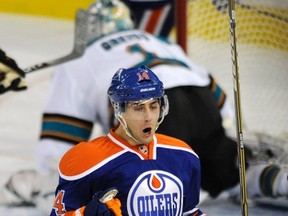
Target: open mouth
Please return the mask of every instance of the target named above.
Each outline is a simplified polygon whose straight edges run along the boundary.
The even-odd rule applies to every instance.
[[[146,134],[150,134],[150,133],[152,129],[151,127],[147,127],[149,128],[146,128],[142,131]]]

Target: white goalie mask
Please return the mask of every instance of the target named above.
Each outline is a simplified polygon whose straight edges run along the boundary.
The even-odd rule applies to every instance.
[[[129,8],[125,4],[118,0],[96,0],[96,2],[91,5],[88,10],[89,14],[88,37],[89,43],[99,37],[115,32],[131,29],[134,27],[133,23],[131,19]]]

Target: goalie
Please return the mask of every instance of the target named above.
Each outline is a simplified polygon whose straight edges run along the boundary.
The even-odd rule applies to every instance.
[[[80,142],[89,140],[94,125],[100,124],[105,134],[118,122],[115,118],[105,91],[110,83],[110,78],[118,68],[128,68],[147,64],[163,82],[170,105],[169,114],[158,128],[158,132],[178,138],[189,144],[200,157],[202,177],[201,181],[202,189],[208,192],[212,197],[216,197],[222,192],[237,186],[239,182],[239,172],[237,164],[237,143],[226,135],[222,123],[226,118],[233,118],[234,112],[231,108],[225,94],[206,70],[193,63],[177,45],[144,32],[134,29],[128,10],[124,4],[116,0],[98,0],[89,10],[91,14],[89,35],[91,39],[83,57],[61,65],[57,67],[54,74],[47,104],[43,114],[42,131],[38,148],[38,160],[39,168],[38,172],[22,172],[14,174],[3,189],[3,197],[0,202],[7,203],[30,203],[46,207],[48,212],[53,201],[45,200],[50,191],[54,200],[54,188],[57,183],[57,165],[62,155],[74,145]],[[256,196],[287,196],[288,192],[287,173],[279,167],[265,163],[254,165],[247,157],[247,177],[249,198]],[[231,194],[236,195],[240,192],[236,190],[230,190]],[[42,186],[46,181],[53,185]],[[24,181],[23,176],[28,179]]]

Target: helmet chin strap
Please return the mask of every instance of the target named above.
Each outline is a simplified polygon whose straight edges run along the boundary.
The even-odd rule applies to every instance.
[[[117,113],[116,115],[115,113],[115,116],[123,127],[127,135],[135,141],[136,143],[141,144],[141,142],[136,139],[131,133],[128,127],[126,122],[121,113]]]
[[[115,112],[115,114],[114,114],[116,118],[120,123],[123,127],[125,131],[125,133],[137,143],[139,144],[143,144],[133,136],[129,129],[125,120],[122,115],[122,112]],[[160,108],[162,109],[160,113],[159,119],[158,120],[157,125],[154,130],[153,132],[155,133],[159,126],[163,121],[165,116],[168,112],[168,109],[164,107],[165,108]],[[150,101],[152,99],[148,100],[145,103]],[[167,101],[167,97],[163,99],[166,99]]]
[[[163,115],[165,114],[161,114],[161,119],[159,120],[155,129],[154,132],[158,129],[159,125],[163,122],[165,116]]]
[[[126,122],[121,113],[116,113],[118,114],[115,114],[116,119],[118,120],[123,127],[127,135],[131,138],[136,142],[140,144],[142,143],[134,137],[131,133],[128,127]],[[155,133],[161,123],[163,122],[164,118],[164,114],[162,113],[161,117],[159,118],[161,118],[158,122],[156,128],[155,127],[154,131]]]

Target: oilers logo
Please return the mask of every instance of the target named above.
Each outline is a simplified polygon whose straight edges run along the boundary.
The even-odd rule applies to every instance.
[[[138,216],[175,216],[182,215],[183,203],[183,187],[182,183],[179,178],[175,176],[170,173],[158,170],[154,170],[152,171],[148,171],[139,176],[133,185],[129,192],[127,202],[127,207],[129,215]]]

